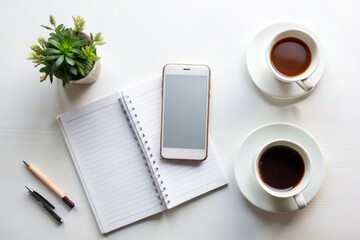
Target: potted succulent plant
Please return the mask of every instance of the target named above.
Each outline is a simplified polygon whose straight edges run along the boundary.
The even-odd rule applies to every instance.
[[[74,27],[69,29],[62,24],[57,25],[54,17],[50,14],[50,23],[52,27],[41,25],[44,28],[51,31],[47,40],[42,37],[38,37],[38,43],[31,46],[30,47],[32,51],[27,59],[35,63],[35,67],[41,66],[39,71],[44,74],[40,77],[40,81],[44,81],[49,77],[51,84],[53,81],[54,76],[62,81],[63,88],[67,83],[90,83],[96,80],[100,71],[100,57],[96,54],[97,46],[105,44],[102,36],[100,32],[94,35],[90,33],[89,36],[83,32],[85,24],[85,19],[79,16],[73,17]]]

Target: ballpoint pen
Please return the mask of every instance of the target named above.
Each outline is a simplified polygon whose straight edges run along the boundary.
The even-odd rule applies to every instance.
[[[36,199],[39,204],[47,210],[59,223],[63,223],[63,219],[56,214],[56,213],[52,210],[56,208],[47,200],[43,197],[37,192],[30,188],[26,186],[25,186],[28,190],[31,195]]]
[[[45,175],[41,173],[38,169],[24,161],[23,162],[27,168],[28,169],[38,178],[47,186],[54,192],[71,208],[72,208],[75,206],[74,202],[73,202],[66,196],[64,192],[63,192],[50,181]]]

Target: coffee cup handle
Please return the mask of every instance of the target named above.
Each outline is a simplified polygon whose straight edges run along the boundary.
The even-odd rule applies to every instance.
[[[295,82],[305,91],[310,91],[313,87],[313,85],[309,79],[306,79],[302,80]]]
[[[298,194],[293,197],[299,209],[302,209],[307,207],[307,203],[305,199],[302,194],[303,193],[300,193]]]

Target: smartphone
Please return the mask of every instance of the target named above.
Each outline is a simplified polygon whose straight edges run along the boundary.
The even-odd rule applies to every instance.
[[[169,64],[163,68],[162,85],[162,99],[161,132],[161,150],[160,148],[161,157],[165,159],[176,159],[201,161],[207,159],[208,145],[209,106],[210,88],[210,68],[205,65]]]

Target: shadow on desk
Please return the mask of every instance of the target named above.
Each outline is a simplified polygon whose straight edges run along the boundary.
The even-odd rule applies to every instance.
[[[290,223],[299,213],[301,211],[295,211],[283,213],[274,213],[268,212],[258,208],[245,199],[247,207],[251,210],[258,219],[259,220],[265,223],[272,222],[278,223],[279,224],[286,225]]]
[[[251,83],[252,87],[258,96],[259,98],[263,99],[270,104],[276,106],[285,106],[293,104],[299,102],[308,97],[311,93],[307,94],[304,95],[295,99],[278,99],[270,96],[264,93],[251,81],[251,77],[248,71],[247,73],[247,77]],[[316,91],[316,88],[315,88],[311,91]]]

